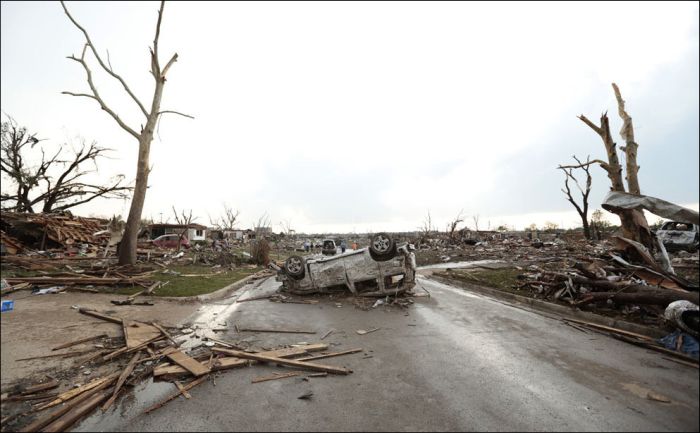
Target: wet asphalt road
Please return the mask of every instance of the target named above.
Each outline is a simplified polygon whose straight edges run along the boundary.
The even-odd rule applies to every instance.
[[[354,374],[302,380],[298,377],[252,384],[251,379],[283,370],[279,367],[257,366],[223,372],[220,376],[191,390],[192,399],[179,398],[147,416],[141,414],[144,408],[176,390],[171,383],[144,384],[108,413],[92,415],[74,429],[78,431],[467,431],[479,430],[508,431],[699,431],[698,399],[699,371],[664,359],[662,355],[594,333],[585,333],[555,320],[524,309],[422,278],[418,280],[431,294],[431,298],[416,298],[416,305],[406,310],[380,307],[369,311],[358,310],[347,300],[323,300],[317,305],[284,304],[261,301],[232,304],[233,298],[204,308],[193,320],[197,326],[227,322],[230,327],[282,327],[315,330],[317,335],[219,332],[218,338],[237,342],[246,337],[260,347],[316,341],[329,329],[337,330],[324,340],[335,351],[361,347],[363,352],[316,362],[351,368]],[[277,283],[272,279],[241,294],[243,298],[275,290]],[[671,404],[646,399],[649,390],[671,398]],[[365,335],[357,335],[356,329],[381,329]],[[310,400],[297,399],[309,390],[314,394]]]

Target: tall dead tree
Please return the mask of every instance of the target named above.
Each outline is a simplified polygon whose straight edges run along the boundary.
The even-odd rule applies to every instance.
[[[608,158],[607,162],[597,159],[579,165],[582,166],[597,163],[606,171],[611,183],[611,191],[628,192],[632,194],[641,194],[638,178],[639,167],[636,161],[638,144],[635,142],[632,120],[625,110],[625,103],[616,84],[612,83],[618,106],[618,112],[623,121],[623,126],[620,133],[627,145],[620,148],[625,152],[626,160],[626,176],[628,191],[626,191],[622,175],[622,168],[617,153],[616,144],[612,138],[607,111],[601,115],[600,125],[595,124],[583,115],[578,117],[601,137],[607,153]],[[621,221],[623,236],[641,243],[652,252],[657,248],[645,217],[642,211],[634,209],[620,209],[615,211]]]
[[[448,224],[448,232],[449,238],[450,240],[454,239],[454,235],[457,227],[460,223],[464,221],[464,219],[462,215],[463,214],[463,210],[461,210],[457,216]]]
[[[85,71],[87,80],[91,93],[77,93],[64,91],[63,94],[93,99],[100,105],[101,109],[108,113],[118,125],[138,141],[139,145],[136,177],[134,191],[126,226],[119,253],[119,265],[136,264],[136,255],[137,239],[140,221],[145,199],[150,169],[149,164],[150,148],[157,122],[162,114],[171,113],[191,118],[193,117],[176,111],[169,110],[161,111],[160,106],[167,72],[177,60],[178,54],[174,54],[162,69],[160,63],[158,49],[158,44],[165,1],[161,1],[155,32],[153,47],[149,49],[150,53],[150,71],[155,81],[153,93],[149,111],[132,91],[122,77],[114,72],[111,65],[104,62],[88,33],[70,14],[63,1],[60,1],[64,11],[70,20],[84,35],[86,42],[79,57],[72,55],[67,57],[81,65]],[[93,81],[92,72],[87,63],[86,55],[89,48],[100,66],[105,72],[121,84],[125,92],[129,95],[145,118],[145,123],[138,131],[127,125],[115,111],[111,109],[100,95]]]
[[[586,182],[585,191],[573,174],[574,167],[559,165],[558,169],[561,169],[565,175],[565,189],[562,189],[567,199],[574,207],[582,220],[585,239],[592,239],[591,231],[589,226],[588,213],[589,204],[588,199],[590,194],[592,183],[592,177],[590,173],[590,155],[587,159],[587,163],[583,164],[575,155],[573,157],[578,164],[577,168],[581,168],[586,173]],[[582,202],[580,206],[573,198],[569,184],[569,178],[573,181],[581,194],[582,198]]]
[[[13,192],[3,192],[0,196],[3,209],[33,213],[37,209],[44,213],[66,210],[91,201],[97,198],[128,198],[128,193],[132,188],[124,184],[124,175],[118,175],[103,184],[87,181],[84,176],[97,171],[97,160],[104,157],[110,149],[99,147],[95,141],[88,145],[83,139],[79,150],[73,149],[73,154],[69,156],[62,150],[69,146],[63,145],[50,157],[46,156],[44,148],[39,145],[40,161],[38,165],[27,162],[34,159],[38,160],[38,154],[33,150],[40,141],[35,134],[30,134],[25,127],[19,127],[12,117],[7,116],[7,120],[2,122],[0,152],[0,171],[5,178],[2,189]],[[86,165],[91,162],[94,168],[90,170]]]

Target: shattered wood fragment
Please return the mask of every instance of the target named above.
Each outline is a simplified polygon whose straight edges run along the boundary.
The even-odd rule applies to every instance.
[[[151,324],[155,327],[173,343],[173,345],[178,346],[181,344],[176,341],[175,341],[171,335],[161,326],[155,322],[151,322]]]
[[[35,393],[58,387],[61,384],[57,380],[52,379],[47,382],[30,386],[25,389],[21,393],[21,395],[35,394]]]
[[[274,373],[268,376],[261,376],[253,379],[251,383],[257,383],[274,380],[298,376],[303,373],[299,371],[293,371],[295,372],[281,373]]]
[[[328,375],[328,373],[324,372],[320,373],[313,373],[306,376],[308,377],[327,377]]]
[[[174,351],[165,355],[173,361],[190,372],[196,377],[201,376],[210,372],[211,370],[180,351]]]
[[[562,320],[566,322],[573,322],[582,325],[586,326],[600,329],[624,335],[626,335],[641,339],[647,341],[653,342],[655,340],[651,337],[615,328],[597,324],[590,322],[582,321],[574,319],[567,318]]]
[[[186,399],[190,399],[191,397],[191,395],[189,393],[183,386],[179,381],[176,380],[172,383],[174,383],[180,392]]]
[[[248,365],[249,361],[232,357],[224,357],[216,360],[213,364],[211,368],[212,371],[220,371],[244,366]],[[155,368],[153,372],[153,377],[166,376],[173,376],[185,374],[189,374],[189,371],[179,365],[162,365]],[[203,367],[207,368],[207,362],[199,362]]]
[[[52,398],[57,396],[57,393],[50,393],[48,394],[24,395],[15,396],[11,396],[4,398],[0,401],[4,402],[7,401],[21,401],[42,400]]]
[[[367,330],[363,330],[361,329],[356,331],[356,333],[360,335],[364,335],[369,333],[374,332],[380,329],[381,328],[372,328],[374,329]]]
[[[254,354],[225,349],[218,349],[217,351],[231,355],[240,358],[248,359],[265,362],[269,362],[296,367],[335,374],[346,375],[353,372],[351,370],[340,367],[335,367],[318,364],[303,362],[276,357],[272,357],[259,354]]]
[[[53,351],[58,350],[76,345],[86,342],[102,338],[105,338],[109,336],[106,334],[101,334],[96,336],[84,338],[79,340],[64,344],[56,347],[51,350]]]
[[[320,339],[323,340],[327,337],[332,333],[334,332],[334,329],[331,329],[325,333]]]
[[[102,411],[106,411],[115,401],[122,386],[128,377],[132,372],[140,357],[140,352],[137,352],[130,361],[124,370],[119,377],[116,384],[112,395],[102,407]]]
[[[331,353],[314,356],[295,359],[298,361],[309,361],[327,358],[339,356],[361,352],[364,349],[358,348],[352,349],[340,352]]]

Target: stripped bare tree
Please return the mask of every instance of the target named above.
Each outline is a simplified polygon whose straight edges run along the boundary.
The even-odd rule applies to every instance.
[[[33,213],[35,206],[41,205],[41,212],[63,211],[99,198],[117,198],[126,199],[131,188],[124,184],[124,175],[117,175],[104,184],[86,181],[84,176],[97,171],[97,160],[104,157],[110,149],[99,147],[95,141],[88,145],[82,140],[80,150],[72,149],[73,154],[69,156],[63,151],[67,145],[61,146],[51,157],[47,157],[43,147],[39,145],[40,163],[36,165],[29,162],[34,159],[38,160],[37,152],[32,152],[37,144],[43,141],[36,138],[36,134],[30,134],[25,127],[19,127],[12,117],[7,116],[7,120],[2,122],[0,171],[6,178],[8,189],[13,193],[3,192],[0,197],[3,209]],[[85,166],[92,162],[92,169]],[[3,181],[3,191],[7,185]]]
[[[270,262],[269,253],[270,255],[270,246],[266,236],[269,232],[271,219],[268,214],[264,213],[258,220],[254,228],[255,238],[251,243],[251,255],[256,264],[267,266]]]
[[[592,239],[591,231],[589,226],[588,213],[589,204],[588,199],[590,194],[592,183],[592,177],[590,173],[590,156],[588,156],[586,164],[582,163],[574,154],[573,158],[579,164],[575,167],[582,169],[586,175],[586,185],[584,190],[576,178],[573,173],[574,168],[570,166],[565,166],[559,165],[558,169],[562,170],[565,175],[565,188],[561,190],[563,191],[568,201],[574,206],[582,221],[585,239]],[[569,184],[570,179],[574,182],[582,197],[582,202],[580,206],[573,197]]]
[[[153,45],[150,49],[150,61],[151,73],[155,81],[154,89],[149,111],[133,92],[121,76],[114,72],[108,58],[108,65],[104,62],[88,33],[74,18],[67,9],[65,3],[60,1],[65,13],[73,24],[83,33],[86,41],[83,47],[80,57],[73,55],[67,57],[80,64],[85,71],[90,93],[79,93],[64,91],[63,94],[92,99],[96,101],[104,111],[108,113],[120,127],[137,140],[139,144],[137,166],[137,171],[133,196],[124,234],[119,253],[119,265],[135,264],[138,230],[145,199],[150,170],[149,165],[150,148],[157,122],[162,114],[171,113],[191,118],[193,117],[173,110],[161,110],[160,106],[167,72],[176,61],[178,57],[176,52],[162,69],[158,51],[158,45],[164,6],[163,0],[159,9]],[[86,58],[88,47],[101,68],[110,76],[119,82],[125,91],[134,102],[146,120],[144,125],[138,130],[127,125],[121,118],[105,101],[99,93],[93,81],[93,75]]]
[[[476,234],[477,233],[478,235],[479,231],[479,220],[480,216],[479,214],[475,214],[472,218],[474,222]]]
[[[426,217],[423,222],[423,225],[418,228],[421,234],[421,238],[420,240],[423,244],[431,235],[434,229],[430,212],[428,210]]]
[[[463,210],[460,210],[459,214],[448,224],[448,232],[449,238],[450,240],[454,239],[454,235],[457,227],[460,223],[464,221],[463,212]]]
[[[182,241],[190,226],[196,219],[193,215],[191,208],[187,214],[183,209],[179,214],[174,205],[172,208],[175,219],[177,224],[183,226],[180,231],[178,239],[178,251],[180,251]]]
[[[612,138],[607,111],[601,115],[600,125],[595,124],[583,115],[578,117],[601,137],[607,153],[608,158],[607,162],[597,159],[578,165],[582,166],[597,163],[606,171],[611,183],[611,191],[628,192],[632,194],[641,194],[638,178],[639,167],[636,162],[638,145],[635,140],[632,119],[625,110],[625,103],[616,84],[612,83],[618,106],[618,112],[623,121],[623,126],[620,133],[627,146],[620,148],[625,152],[626,160],[626,177],[628,190],[626,191],[622,175],[623,170],[617,153],[616,144]],[[620,219],[623,236],[641,243],[652,252],[657,248],[645,217],[642,211],[635,209],[621,209],[614,211]],[[574,169],[578,166],[570,166]]]
[[[217,229],[223,231],[230,231],[235,229],[235,225],[238,220],[240,213],[241,212],[230,207],[224,203],[224,214],[220,218],[212,219],[211,216],[209,218],[211,225]]]

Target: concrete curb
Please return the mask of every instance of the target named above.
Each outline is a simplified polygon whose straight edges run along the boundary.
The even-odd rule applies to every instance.
[[[610,318],[593,313],[580,310],[540,300],[514,294],[449,278],[433,275],[425,278],[430,278],[445,284],[466,289],[493,297],[516,302],[528,305],[533,309],[575,319],[615,328],[648,336],[658,338],[665,336],[667,333],[655,328]]]
[[[148,297],[154,300],[158,299],[161,300],[186,301],[198,301],[203,302],[221,299],[225,297],[230,293],[242,287],[252,280],[255,274],[252,274],[213,292],[206,294],[194,296],[180,297],[162,297],[154,296]]]

